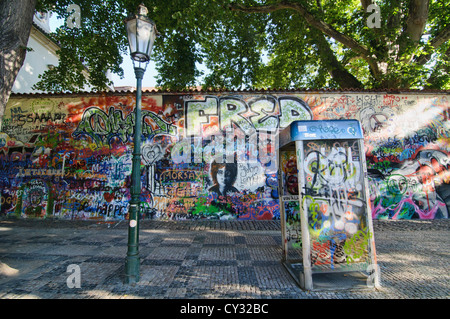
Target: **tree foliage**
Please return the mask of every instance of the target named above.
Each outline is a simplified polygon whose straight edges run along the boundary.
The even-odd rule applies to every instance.
[[[142,1],[149,10],[149,17],[154,20],[161,35],[155,43],[153,56],[158,73],[157,82],[162,88],[179,89],[196,85],[233,89],[250,88],[306,87],[315,88],[421,88],[450,89],[450,5],[447,0],[385,0],[381,1],[363,0],[200,0],[147,0],[143,1],[125,0],[38,0],[37,10],[51,10],[64,20],[69,17],[68,6],[73,3],[80,5],[82,28],[73,30],[65,24],[51,35],[61,45],[59,65],[44,74],[37,88],[50,91],[76,91],[88,84],[100,90],[105,89],[107,83],[106,70],[121,75],[122,54],[127,51],[126,33],[123,21]],[[380,9],[380,27],[369,28],[367,20],[373,18],[370,4],[376,4]],[[204,74],[199,67],[201,63],[208,71]],[[81,74],[89,71],[88,79]]]

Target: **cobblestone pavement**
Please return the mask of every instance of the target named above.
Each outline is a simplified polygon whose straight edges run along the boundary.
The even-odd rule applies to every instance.
[[[93,299],[124,298],[151,298],[220,299],[224,298],[331,299],[369,299],[450,298],[450,254],[448,250],[450,241],[450,220],[414,221],[374,221],[374,228],[378,263],[381,270],[381,290],[362,289],[315,291],[302,291],[281,264],[281,234],[279,221],[184,221],[180,222],[144,221],[140,223],[140,281],[134,285],[123,284],[124,265],[127,248],[127,222],[112,222],[37,220],[12,220],[2,219],[0,223],[0,299],[23,298],[42,298],[46,299],[71,298]],[[81,288],[68,288],[67,279],[71,274],[67,267],[72,264],[79,265],[81,274]]]

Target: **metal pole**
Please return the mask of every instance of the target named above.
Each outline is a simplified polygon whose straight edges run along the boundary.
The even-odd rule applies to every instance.
[[[304,188],[303,157],[303,141],[296,141],[295,143],[297,160],[298,182],[299,188],[299,192],[298,201],[299,199],[301,229],[302,243],[303,274],[304,276],[304,289],[309,291],[313,289],[313,284],[311,262],[311,249],[310,236],[308,224],[308,210],[306,206],[306,201],[304,206],[302,205],[303,199],[301,195]]]
[[[142,124],[141,107],[142,85],[142,81],[145,69],[135,67],[135,73],[137,81],[135,118],[134,145],[132,161],[131,186],[131,197],[129,209],[128,247],[125,268],[125,283],[129,284],[138,282],[140,277],[139,236],[139,217],[140,205],[141,185],[140,181],[141,147],[141,138]]]
[[[360,151],[363,168],[364,175],[362,179],[364,184],[365,195],[366,205],[366,216],[369,230],[368,231],[370,235],[368,241],[371,264],[369,267],[373,270],[375,274],[374,279],[374,287],[377,289],[381,288],[380,279],[380,272],[379,267],[377,264],[376,250],[374,234],[373,225],[371,205],[370,200],[370,196],[368,187],[367,168],[365,153],[364,142],[361,138],[358,145]]]
[[[286,262],[288,261],[288,248],[286,236],[286,219],[284,195],[284,190],[282,178],[283,176],[283,171],[281,165],[281,149],[278,149],[278,155],[277,153],[279,166],[278,171],[278,194],[280,206],[280,218],[281,222],[282,242],[283,257],[281,261]]]

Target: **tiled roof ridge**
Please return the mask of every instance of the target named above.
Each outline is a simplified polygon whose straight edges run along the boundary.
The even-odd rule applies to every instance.
[[[242,93],[276,93],[319,92],[340,93],[338,92],[361,93],[389,93],[393,94],[410,93],[450,93],[450,90],[428,89],[409,89],[389,88],[371,89],[349,88],[276,88],[254,89],[224,89],[212,88],[206,89],[192,88],[188,88],[180,90],[175,90],[155,88],[147,88],[143,87],[142,93],[167,94],[184,94],[195,93],[199,94],[218,93],[229,93],[233,94]],[[133,89],[108,91],[89,91],[67,92],[28,93],[12,93],[10,97],[19,96],[42,96],[65,95],[103,95],[128,94],[136,92],[134,87]]]

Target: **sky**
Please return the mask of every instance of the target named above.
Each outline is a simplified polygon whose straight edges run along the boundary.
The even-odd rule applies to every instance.
[[[121,80],[117,74],[112,74],[112,79],[115,87],[125,86],[129,86],[136,87],[136,81],[133,64],[129,54],[125,55],[127,56],[123,56],[123,62],[121,66],[124,72],[124,76]],[[147,68],[143,78],[142,87],[156,87],[156,76],[157,72],[156,71],[154,62],[150,61],[147,66]]]

